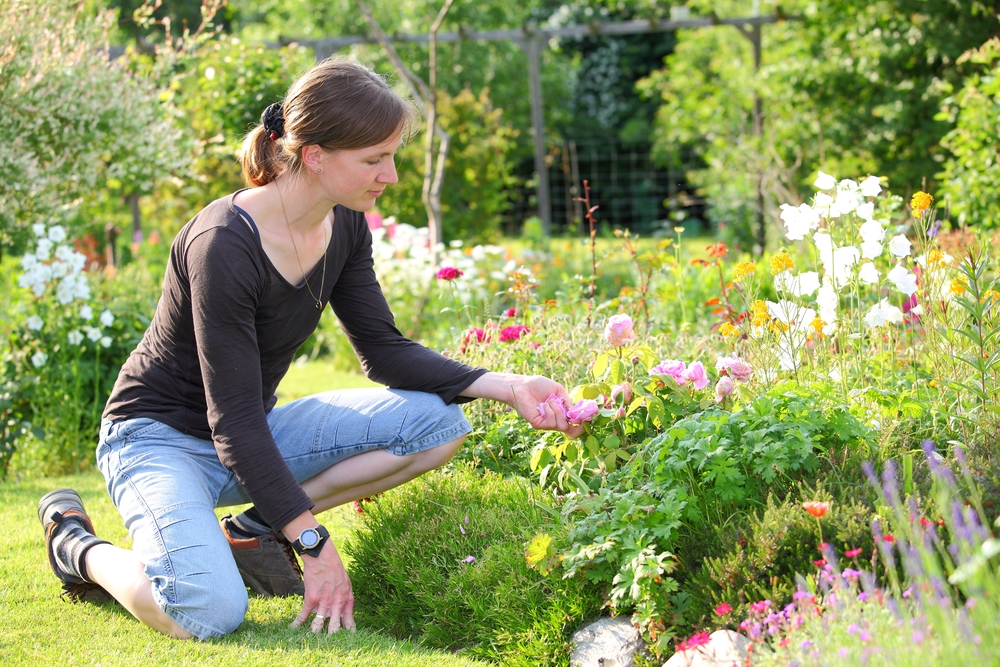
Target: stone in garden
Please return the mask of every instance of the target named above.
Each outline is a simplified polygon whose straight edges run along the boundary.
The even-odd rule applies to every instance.
[[[711,634],[708,643],[675,653],[662,667],[742,667],[745,663],[747,648],[750,642],[747,638],[732,630],[720,630]]]
[[[620,617],[614,618],[603,617],[584,625],[573,634],[572,641],[573,647],[570,657],[570,667],[633,667],[636,653],[643,650],[643,642],[639,631],[633,627],[627,618]]]

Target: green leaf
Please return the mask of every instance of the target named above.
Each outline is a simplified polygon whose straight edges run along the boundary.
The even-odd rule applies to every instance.
[[[622,382],[625,376],[625,363],[620,359],[616,358],[611,360],[610,365],[610,379],[612,384],[618,384]]]
[[[599,455],[601,447],[600,446],[600,442],[595,436],[591,435],[587,439],[585,445],[586,449],[590,454],[591,456],[596,457]]]
[[[618,448],[621,443],[621,439],[616,435],[613,434],[608,436],[604,440],[603,445],[606,450],[613,450]]]
[[[609,361],[609,357],[607,353],[601,353],[594,361],[591,371],[594,378],[599,379],[604,375],[608,367]]]
[[[538,570],[543,576],[547,576],[558,564],[558,554],[554,544],[552,536],[546,533],[539,533],[529,542],[526,548],[525,553],[526,562],[529,568]]]

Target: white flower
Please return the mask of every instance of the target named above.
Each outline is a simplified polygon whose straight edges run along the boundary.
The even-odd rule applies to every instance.
[[[83,334],[78,330],[73,330],[68,333],[67,338],[70,344],[75,346],[81,344],[83,340]]]
[[[102,326],[109,327],[112,325],[115,319],[113,314],[107,309],[100,314],[99,319]]]
[[[851,179],[844,179],[839,182],[838,186],[838,190],[842,191],[855,192],[859,192],[859,186],[857,182]]]
[[[82,320],[89,321],[93,316],[93,311],[89,305],[84,305],[80,311],[80,316]]]
[[[790,240],[801,240],[811,231],[817,227],[820,221],[820,216],[814,209],[807,204],[803,204],[797,207],[791,206],[787,204],[782,204],[781,207],[782,212],[780,216],[785,225],[786,231],[786,237]]]
[[[818,192],[814,199],[813,208],[819,215],[824,216],[829,215],[831,207],[835,200],[828,194],[824,192]]]
[[[855,189],[843,189],[838,191],[836,198],[831,208],[831,216],[836,217],[848,214],[855,210],[862,202],[861,194]],[[853,183],[856,187],[856,183],[849,181],[849,183]]]
[[[864,317],[866,324],[870,327],[880,327],[887,323],[901,323],[903,320],[903,312],[897,307],[889,304],[887,298],[883,298],[879,303],[871,307]]]
[[[873,219],[874,211],[874,202],[866,202],[861,204],[856,208],[855,212],[858,217],[867,221],[871,221]]]
[[[32,355],[31,360],[33,365],[37,368],[44,366],[47,361],[48,357],[44,352],[39,351]]]
[[[798,276],[793,276],[790,271],[784,271],[774,277],[774,284],[776,289],[789,293],[797,297],[810,296],[818,289],[820,285],[819,274],[815,272],[806,272]]]
[[[861,255],[863,259],[875,259],[881,256],[883,249],[882,244],[878,241],[866,241],[861,244]]]
[[[103,336],[100,340],[100,345],[105,348],[107,348],[111,346],[112,340],[111,338],[107,336]]]
[[[83,328],[88,339],[92,341],[98,341],[102,337],[102,333],[100,329],[96,327],[87,326]]]
[[[54,243],[59,243],[65,239],[67,235],[65,229],[62,225],[54,225],[53,227],[49,228],[47,238]]]
[[[821,171],[819,171],[816,179],[813,184],[815,187],[821,190],[828,190],[833,188],[836,184],[836,179],[832,176]]]
[[[839,305],[839,296],[834,288],[828,279],[824,279],[823,283],[817,293],[817,305],[820,310],[820,318],[830,326],[837,321],[837,309]],[[824,333],[830,333],[824,327]]]
[[[875,285],[879,283],[880,279],[880,273],[872,262],[867,262],[862,265],[858,275],[860,281],[866,284]]]
[[[48,238],[40,238],[36,245],[35,254],[38,260],[43,262],[49,259],[53,244]]]
[[[887,275],[887,279],[900,291],[909,296],[913,294],[917,291],[917,278],[915,274],[911,273],[903,266],[897,265]]]
[[[882,190],[879,177],[875,176],[870,176],[860,183],[860,190],[863,196],[868,197],[876,197]]]
[[[41,330],[44,324],[42,318],[37,315],[32,315],[27,318],[27,326],[30,330],[37,331]]]
[[[892,238],[888,244],[890,253],[894,256],[900,258],[910,255],[911,249],[911,243],[904,235],[900,234]]]
[[[869,218],[859,229],[859,233],[863,240],[867,242],[875,241],[880,242],[884,240],[886,233],[880,222]]]
[[[32,226],[32,230],[36,237],[41,238],[45,236],[47,228],[45,224],[41,223],[34,223]]]

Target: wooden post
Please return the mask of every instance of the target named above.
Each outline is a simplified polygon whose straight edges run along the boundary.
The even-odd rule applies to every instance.
[[[540,65],[541,39],[536,35],[531,35],[521,42],[529,60],[529,73],[530,95],[534,141],[534,158],[537,182],[538,214],[542,221],[542,228],[545,236],[549,236],[551,229],[551,212],[550,195],[546,159],[544,120],[544,110],[541,92],[540,77]]]

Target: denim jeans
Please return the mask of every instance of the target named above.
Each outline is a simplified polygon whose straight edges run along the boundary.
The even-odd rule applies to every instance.
[[[191,436],[147,417],[112,423],[107,420],[101,425],[97,459],[110,495],[123,518],[133,542],[133,550],[144,564],[157,605],[187,631],[202,639],[229,634],[241,624],[247,609],[248,595],[213,509],[251,501],[232,473],[222,466],[211,441]],[[273,409],[267,419],[280,451],[298,482],[303,482],[346,458],[380,448],[400,457],[437,447],[467,434],[471,429],[459,405],[445,405],[437,395],[388,389],[362,389],[320,393]]]

